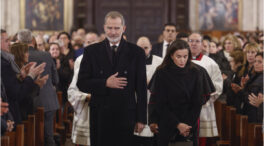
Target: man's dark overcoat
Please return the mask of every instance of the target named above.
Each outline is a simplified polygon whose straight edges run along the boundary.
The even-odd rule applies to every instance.
[[[104,41],[91,45],[86,48],[85,49],[78,77],[77,85],[81,92],[91,93],[90,110],[91,145],[92,146],[124,146],[133,145],[133,141],[132,138],[135,125],[136,122],[146,123],[146,109],[147,103],[146,80],[145,54],[142,48],[139,47],[122,39],[118,47],[115,64],[113,62],[111,49],[109,41],[106,38]],[[126,77],[128,84],[124,89],[115,89],[106,87],[106,79],[115,73],[118,72],[118,77]]]

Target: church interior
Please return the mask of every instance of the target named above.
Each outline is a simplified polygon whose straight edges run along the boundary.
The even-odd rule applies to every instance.
[[[108,74],[101,66],[101,62],[96,62],[97,54],[88,59],[93,62],[86,67],[82,58],[90,57],[86,53],[91,51],[93,47],[99,50],[96,46],[104,42],[110,42],[109,49],[116,45],[111,43],[111,37],[118,39],[116,50],[121,48],[123,42],[134,44],[143,49],[146,69],[146,94],[147,123],[144,123],[149,132],[145,137],[134,133],[133,137],[136,142],[132,146],[159,146],[159,132],[155,131],[149,121],[150,112],[149,107],[152,96],[152,85],[154,86],[156,71],[165,63],[166,58],[174,57],[168,55],[169,50],[177,41],[182,40],[188,45],[188,59],[204,68],[214,87],[209,95],[202,95],[207,100],[201,107],[200,116],[192,129],[197,128],[193,134],[197,136],[196,141],[191,145],[198,146],[262,146],[264,141],[263,114],[263,70],[264,30],[264,0],[110,0],[0,0],[1,56],[1,146],[106,146],[100,142],[96,143],[93,125],[94,121],[89,119],[96,114],[91,112],[96,101],[92,99],[99,93],[93,91],[96,87],[101,88],[101,84],[93,84],[92,93],[86,93],[80,87],[80,74],[85,71],[84,67],[97,72],[93,79],[104,78],[105,87],[109,78],[104,77]],[[131,76],[131,71],[127,69],[118,76]],[[109,21],[121,18],[120,26]],[[114,17],[108,16],[109,12],[118,12]],[[111,58],[116,57],[114,52],[110,52]],[[203,63],[201,57],[210,59]],[[117,29],[122,29],[119,38]],[[87,78],[93,78],[92,74],[87,74]],[[194,53],[197,48],[201,51]],[[156,56],[158,62],[153,61]],[[93,66],[100,65],[99,69]],[[103,89],[100,94],[105,94]],[[30,42],[26,40],[30,36]],[[121,53],[120,49],[116,52]]]

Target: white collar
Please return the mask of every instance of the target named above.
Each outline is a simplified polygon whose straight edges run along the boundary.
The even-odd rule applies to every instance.
[[[164,39],[163,46],[168,46],[166,45],[171,44],[165,40]]]
[[[229,62],[231,60],[230,53],[224,50],[223,53],[224,51],[224,55],[227,59]]]

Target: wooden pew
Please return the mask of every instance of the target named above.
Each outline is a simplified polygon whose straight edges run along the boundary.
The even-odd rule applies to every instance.
[[[236,124],[235,122],[236,118],[235,120],[236,116],[236,109],[234,107],[228,106],[227,105],[226,118],[226,125],[228,140],[230,140],[230,142],[231,146],[233,146],[235,143],[235,126]]]
[[[235,108],[230,106],[226,106],[226,104],[223,104],[223,108],[222,112],[225,113],[222,117],[224,121],[223,122],[222,133],[223,131],[222,139],[216,142],[218,146],[223,145],[228,145],[233,146],[235,142],[235,118],[236,110]]]
[[[56,135],[60,137],[60,145],[63,146],[66,140],[66,134],[65,125],[63,123],[63,117],[62,113],[63,109],[62,97],[62,93],[61,91],[57,91],[57,96],[59,104],[59,109],[58,109],[55,117],[54,118],[54,135]]]
[[[223,146],[227,145],[229,146],[231,141],[227,140],[226,133],[226,108],[227,106],[225,102],[217,101],[216,106],[216,110],[217,110],[216,114],[216,118],[219,129],[218,128],[219,132],[219,139],[221,139],[216,142],[216,145],[218,146]]]
[[[219,122],[221,123],[220,128],[221,126],[220,132],[221,130],[220,140],[227,140],[228,139],[226,135],[226,127],[225,129],[226,125],[226,107],[227,107],[226,103],[222,102],[221,107],[221,118]]]
[[[9,146],[10,144],[9,136],[1,136],[1,146]]]
[[[20,124],[16,125],[16,130],[11,132],[7,132],[6,131],[5,136],[9,138],[4,138],[7,139],[9,140],[9,143],[6,144],[10,144],[8,145],[11,146],[24,146],[24,126],[23,124]],[[5,145],[7,141],[8,140],[4,140],[6,141],[5,143]]]
[[[44,146],[44,107],[39,107],[38,106],[37,111],[35,114],[35,119],[36,123],[35,127],[36,125],[35,131],[36,135],[34,136],[36,136],[35,145],[38,146]]]
[[[63,109],[62,104],[62,93],[63,92],[59,91],[57,92],[57,96],[59,104],[59,108],[57,111],[58,118],[57,116],[58,121],[56,122],[56,126],[63,126],[62,123],[63,125],[62,118],[62,107]]]
[[[24,125],[23,124],[19,124],[16,126],[15,139],[16,146],[24,146]]]
[[[10,132],[6,132],[5,135],[6,136],[8,137],[9,141],[9,146],[15,146],[16,132],[14,131]]]
[[[248,117],[244,115],[236,114],[236,123],[235,138],[235,146],[247,146],[247,139],[248,123]]]
[[[28,115],[28,124],[26,134],[25,141],[26,139],[25,144],[28,146],[35,146],[35,115]]]
[[[257,124],[255,128],[256,132],[255,130],[255,142],[256,146],[258,145],[263,146],[263,135],[262,128],[263,128],[261,124]]]
[[[217,99],[214,103],[215,112],[216,116],[217,129],[218,129],[219,138],[222,139],[222,134],[223,136],[222,130],[223,122],[222,118],[223,120],[223,102],[222,102],[218,100]]]
[[[248,146],[263,146],[263,139],[262,126],[261,124],[249,123],[248,126]]]
[[[69,110],[70,107],[71,109],[71,104],[68,102],[67,101],[64,108],[63,117],[63,121],[65,128],[66,133],[66,137],[69,138],[71,137],[72,124],[73,116],[71,116],[72,114]]]

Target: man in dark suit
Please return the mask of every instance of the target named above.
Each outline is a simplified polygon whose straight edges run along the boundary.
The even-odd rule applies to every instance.
[[[163,34],[163,41],[162,43],[158,43],[153,45],[152,48],[151,54],[154,55],[158,56],[162,58],[164,58],[166,54],[167,50],[167,48],[169,45],[170,44],[176,39],[176,25],[172,23],[168,23],[164,25]]]
[[[23,43],[27,43],[29,47],[29,61],[31,62],[35,62],[38,64],[44,63],[45,61],[46,65],[42,74],[43,75],[44,75],[48,78],[45,85],[40,89],[39,94],[38,96],[34,98],[33,102],[34,108],[35,109],[38,107],[44,107],[44,128],[45,146],[55,146],[55,142],[53,136],[53,123],[54,115],[56,111],[59,107],[55,86],[59,83],[58,75],[55,64],[50,54],[47,52],[40,51],[33,47],[32,40],[32,34],[30,30],[24,29],[25,30],[20,30],[18,33],[18,40]]]
[[[90,110],[91,146],[134,146],[133,133],[135,131],[141,133],[146,122],[146,111],[147,101],[146,78],[145,55],[143,49],[135,45],[124,40],[122,36],[125,30],[125,22],[123,16],[119,12],[111,11],[105,17],[104,30],[107,38],[103,41],[89,46],[85,49],[80,68],[77,85],[81,92],[91,93]]]
[[[29,100],[32,94],[36,92],[38,92],[40,85],[41,87],[44,83],[45,85],[45,80],[34,79],[36,77],[43,72],[43,68],[45,67],[45,64],[44,64],[37,66],[33,63],[29,63],[20,69],[16,63],[15,64],[14,56],[10,53],[9,44],[9,40],[6,31],[2,30],[1,31],[1,70],[1,76],[2,82],[1,87],[2,89],[5,85],[5,89],[1,92],[2,99],[3,97],[3,101],[8,102],[8,107],[11,114],[8,118],[16,123],[15,124],[15,125],[23,123],[22,122],[22,117],[21,112],[25,110],[21,110],[21,106],[27,105],[30,104]],[[6,97],[5,99],[2,95],[4,90]],[[22,78],[18,78],[19,75]]]

